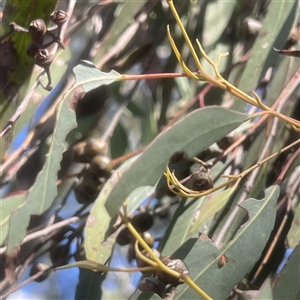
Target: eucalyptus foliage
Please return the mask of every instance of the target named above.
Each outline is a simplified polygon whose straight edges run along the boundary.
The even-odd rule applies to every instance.
[[[3,6],[0,74],[1,106],[1,213],[0,217],[1,299],[31,298],[90,299],[245,299],[298,299],[300,294],[299,277],[300,122],[299,11],[298,1],[147,1],[71,1],[7,1]],[[46,25],[40,45],[32,32],[35,18],[44,20]],[[61,24],[54,19],[53,10],[61,10],[67,17]],[[39,51],[51,61],[40,63]],[[48,85],[43,89],[44,73],[48,76]],[[29,58],[31,46],[39,48]]]

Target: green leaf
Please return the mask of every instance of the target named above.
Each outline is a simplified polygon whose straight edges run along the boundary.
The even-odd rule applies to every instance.
[[[130,42],[132,38],[131,34],[135,34],[138,28],[138,26],[125,35],[123,34],[128,26],[132,25],[133,22],[135,22],[135,14],[145,5],[146,1],[142,0],[143,1],[125,1],[118,4],[122,4],[118,8],[118,14],[114,21],[112,25],[109,33],[106,38],[101,44],[101,46],[95,57],[95,62],[98,66],[98,62],[103,60],[104,57],[108,55],[110,56],[111,48],[115,51],[118,50],[116,56],[121,52],[128,43],[128,38]],[[119,42],[120,48],[119,46],[117,50],[117,46]],[[121,43],[118,41],[121,40]]]
[[[274,51],[273,47],[281,49],[284,45],[293,25],[297,11],[298,1],[271,1],[268,7],[267,14],[263,22],[262,27],[252,49],[251,56],[247,63],[247,64],[240,81],[239,88],[247,93],[248,93],[255,89],[257,85],[265,75],[265,73],[269,67],[278,65],[279,60],[279,54]],[[239,110],[244,110],[245,103],[239,101],[236,102],[234,107]]]
[[[179,247],[190,238],[195,236],[190,229],[202,214],[202,210],[206,202],[210,197],[214,197],[214,195],[209,195],[196,199],[188,199],[181,202],[176,211],[172,219],[172,221],[163,240],[164,243],[162,253],[164,255],[169,255],[175,251],[173,250]],[[211,225],[213,221],[213,218],[206,219],[197,229],[199,231],[197,232],[208,233]],[[211,170],[211,174],[213,178],[222,171],[224,167],[224,163],[218,162]],[[216,180],[215,186],[216,186],[225,182],[224,178]]]
[[[119,180],[119,178],[126,169],[130,167],[131,164],[136,157],[134,157],[123,164],[116,170],[110,178],[105,184],[101,191],[89,216],[85,228],[85,233],[86,235],[84,243],[86,254],[87,259],[92,261],[101,262],[105,263],[111,254],[111,251],[113,246],[113,242],[109,245],[102,245],[102,242],[104,242],[108,229],[111,225],[111,218],[107,212],[104,205],[108,197],[111,192],[115,187]]]
[[[199,214],[199,208],[203,203],[204,197],[196,200],[194,199],[187,199],[184,204],[183,200],[179,205],[173,216],[172,220],[164,237],[163,242],[163,246],[162,255],[169,255],[174,252],[174,250],[181,246],[187,240],[192,237],[189,231],[190,224],[194,221],[195,217]]]
[[[288,233],[287,238],[289,247],[292,248],[296,247],[299,244],[300,240],[300,204],[298,204],[298,206],[295,212],[294,218],[292,222],[291,227]]]
[[[49,151],[43,168],[38,175],[34,184],[28,193],[27,201],[16,211],[11,215],[9,232],[8,237],[8,252],[12,251],[12,248],[18,245],[24,237],[26,233],[26,229],[29,223],[31,214],[41,214],[47,210],[51,205],[54,199],[57,195],[57,187],[56,183],[57,179],[57,173],[60,169],[60,162],[62,158],[62,154],[65,149],[64,143],[67,133],[76,126],[75,113],[72,109],[70,109],[68,101],[64,100],[59,104],[56,111],[56,119],[55,128],[51,139]]]
[[[203,30],[207,36],[203,39],[204,45],[203,43],[204,49],[210,47],[214,48],[219,41],[222,34],[223,34],[224,30],[228,25],[232,14],[236,6],[236,1],[225,2],[221,0],[217,1],[210,1],[206,3],[205,11],[204,24],[204,28]],[[218,20],[218,22],[215,21]]]
[[[66,136],[70,130],[77,125],[74,111],[70,107],[69,102],[65,99],[64,101],[61,101],[57,108],[55,129],[51,140],[50,147],[47,158],[42,170],[39,174],[33,187],[30,189],[26,203],[12,215],[10,223],[10,229],[8,237],[8,251],[20,243],[26,233],[26,229],[32,214],[41,214],[47,210],[51,205],[54,199],[57,195],[57,188],[56,183],[57,177],[57,173],[60,169],[60,163],[64,149],[64,143]],[[122,77],[117,72],[113,71],[106,73],[100,72],[91,62],[84,62],[73,69],[77,79],[76,86],[81,85],[88,91],[98,86],[110,83]],[[18,222],[22,222],[23,226],[17,231],[16,227],[20,227]]]
[[[291,254],[286,264],[275,280],[275,286],[273,292],[274,299],[282,300],[287,299],[287,300],[294,299],[299,299],[300,295],[300,287],[299,283],[300,273],[300,244],[298,244]]]
[[[200,215],[190,230],[190,234],[195,233],[195,232],[202,224],[206,220],[224,207],[230,197],[235,190],[235,187],[230,187],[232,188],[227,189],[224,191],[220,192],[208,199],[205,203],[201,208]]]
[[[9,222],[11,214],[21,205],[25,202],[27,193],[23,193],[21,194],[15,195],[2,199],[0,203],[1,216],[0,217],[0,245],[2,245],[6,238],[9,230]]]
[[[80,300],[84,299],[93,300],[97,300],[101,299],[101,276],[99,276],[99,274],[94,272],[90,270],[81,268],[80,270],[79,277],[79,282],[77,286],[76,291],[75,300]]]
[[[120,179],[118,183],[113,190],[106,201],[105,206],[108,212],[111,216],[115,215],[125,199],[136,187],[147,185],[154,185],[163,173],[172,154],[178,151],[185,151],[188,156],[192,157],[223,137],[237,127],[242,123],[248,119],[247,115],[238,113],[219,107],[207,107],[193,112],[188,115],[169,129],[158,136],[150,145],[147,149],[133,164],[124,174]]]
[[[273,228],[276,214],[276,204],[279,194],[279,186],[274,186],[266,189],[264,199],[258,200],[250,198],[242,203],[241,208],[247,210],[249,219],[239,230],[236,234],[233,240],[226,245],[221,249],[216,248],[210,240],[202,234],[199,239],[190,239],[171,256],[177,258],[183,259],[189,271],[189,275],[194,282],[199,286],[213,299],[226,299],[235,285],[251,270],[257,260],[259,259]],[[173,299],[200,299],[195,291],[186,285],[178,286],[176,295]],[[228,261],[220,268],[218,262],[221,255],[225,255]]]
[[[108,73],[103,72],[96,68],[94,64],[88,61],[80,61],[82,62],[73,69],[76,79],[76,86],[81,85],[82,85],[86,92],[87,92],[98,87],[102,85],[107,85],[113,82],[118,80],[122,80],[122,75],[117,72],[113,70]]]

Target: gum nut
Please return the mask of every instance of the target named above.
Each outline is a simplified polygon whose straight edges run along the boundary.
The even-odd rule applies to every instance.
[[[92,157],[91,158],[97,155],[105,155],[107,152],[108,147],[107,143],[100,139],[93,138],[86,140],[86,145],[84,150],[84,154],[88,157]]]
[[[152,227],[154,221],[153,220],[153,216],[148,212],[142,212],[133,216],[131,220],[131,223],[138,232],[144,232],[148,230]]]
[[[84,188],[80,185],[77,185],[74,190],[77,202],[81,204],[89,204],[95,201],[99,193],[99,191],[92,189],[88,188]]]
[[[110,174],[110,173],[112,170],[112,165],[111,160],[109,157],[101,155],[96,155],[96,156],[92,158],[91,163],[91,170],[90,168],[91,173],[95,174],[99,176],[104,176]]]
[[[183,261],[179,259],[170,259],[170,257],[164,257],[162,260],[165,265],[169,268],[181,274],[188,274],[188,272],[186,267]],[[179,283],[179,278],[177,278],[163,271],[157,271],[156,274],[159,279],[163,282],[167,284],[174,284]]]
[[[161,282],[158,278],[148,277],[146,277],[141,280],[139,284],[138,289],[142,292],[154,293],[158,294],[161,298],[164,298],[166,293],[166,288],[165,284]]]
[[[155,241],[153,236],[148,232],[144,232],[143,234],[143,238],[145,242],[146,242],[148,246],[152,248],[154,244]]]
[[[80,142],[75,145],[74,145],[72,153],[74,163],[75,162],[85,163],[89,161],[84,157],[84,148],[86,144],[86,142],[82,141],[84,142]]]

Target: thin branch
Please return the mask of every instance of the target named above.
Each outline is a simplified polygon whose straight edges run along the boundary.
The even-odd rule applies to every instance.
[[[37,88],[39,84],[39,80],[40,78],[45,72],[43,71],[38,77],[37,79],[26,96],[21,103],[14,114],[8,122],[0,133],[0,138],[1,138],[12,128],[14,124],[25,110],[32,96]]]
[[[80,218],[78,217],[72,217],[68,219],[67,219],[49,226],[43,229],[36,232],[29,234],[23,239],[22,244],[23,244],[34,239],[49,235],[51,232],[56,231],[72,223],[74,223],[80,221]]]

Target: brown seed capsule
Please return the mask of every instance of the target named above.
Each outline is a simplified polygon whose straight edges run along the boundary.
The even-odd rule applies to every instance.
[[[75,162],[85,163],[89,162],[86,158],[84,154],[84,150],[86,143],[85,141],[81,142],[80,142],[75,145],[74,145],[72,153],[74,163]]]
[[[74,190],[77,201],[82,204],[89,204],[93,202],[97,197],[100,191],[103,186],[104,182],[102,182],[100,178],[96,177],[91,174],[87,173],[88,174],[85,174],[81,182],[76,186]],[[89,178],[89,177],[93,176],[96,179]]]
[[[188,188],[195,191],[204,191],[213,188],[213,181],[211,176],[207,170],[203,167],[201,167],[198,172],[193,173],[189,179],[184,185]]]
[[[47,31],[47,28],[45,23],[42,19],[39,19],[32,21],[29,26],[29,32],[32,38],[32,39],[36,44],[41,45],[43,44],[44,37]]]
[[[35,54],[34,59],[35,63],[39,66],[43,68],[44,68],[48,77],[48,83],[46,87],[45,87],[42,85],[46,90],[51,91],[53,88],[52,83],[50,70],[50,66],[53,60],[54,56],[53,54],[46,49],[38,49]]]
[[[96,156],[92,158],[91,163],[90,172],[100,177],[109,177],[111,172],[113,168],[111,161],[111,160],[109,157],[101,155],[96,155]]]
[[[166,292],[166,285],[163,283],[157,278],[150,277],[146,277],[141,280],[139,284],[138,289],[142,292],[154,293],[158,294],[161,298],[165,298]]]
[[[107,153],[108,147],[107,143],[100,139],[93,138],[86,140],[86,145],[84,151],[84,155],[85,153],[86,157],[91,159],[93,157],[97,155],[104,155]]]
[[[88,172],[84,174],[82,178],[82,182],[81,184],[83,188],[96,190],[97,191],[99,192],[103,186],[103,185],[105,181],[101,178],[89,172]]]
[[[68,20],[68,15],[65,11],[61,10],[56,10],[58,11],[54,11],[50,16],[51,21],[57,25],[60,25],[64,23]]]
[[[54,56],[46,49],[38,49],[34,57],[35,63],[39,66],[43,68],[45,68],[49,66],[52,63],[53,59]]]
[[[138,232],[144,232],[150,229],[153,224],[153,216],[148,212],[142,212],[133,216],[130,222],[135,228]]]
[[[134,243],[134,239],[135,240],[133,236],[127,227],[126,227],[120,231],[116,239],[116,242],[120,245],[122,246],[127,245],[130,243]]]
[[[162,261],[166,266],[175,271],[181,274],[188,274],[188,271],[183,261],[179,259],[170,259],[170,257],[164,257],[162,260]],[[180,283],[179,278],[174,277],[169,274],[159,270],[159,271],[156,272],[157,277],[163,282],[166,284],[175,284]]]

